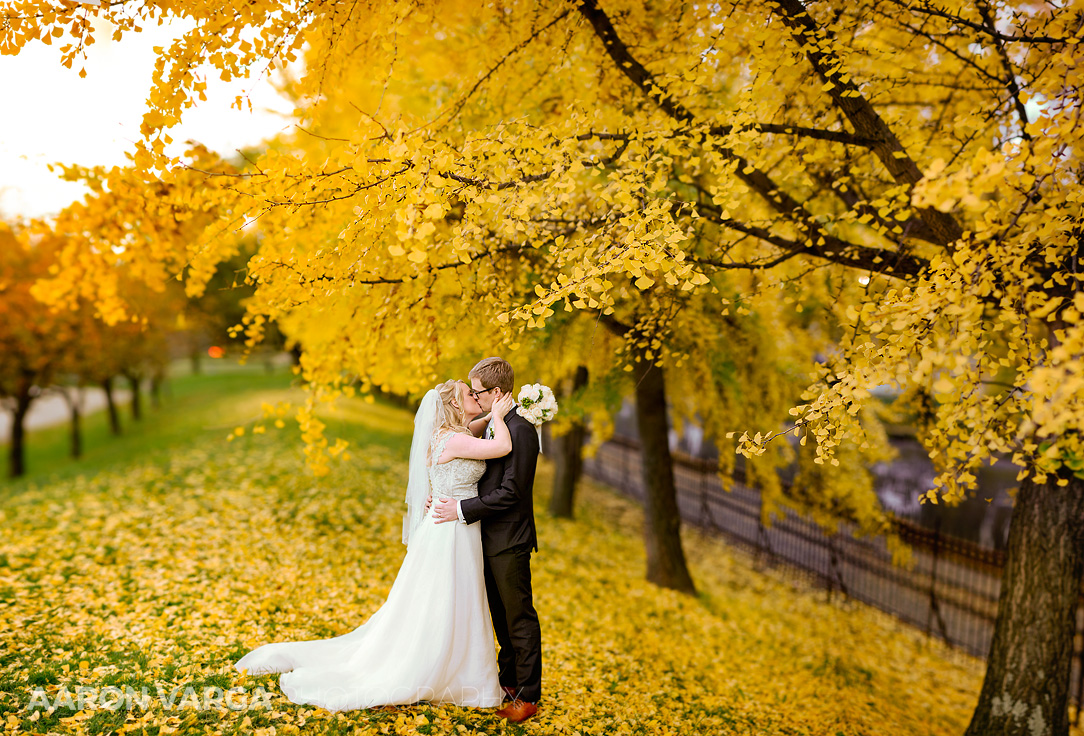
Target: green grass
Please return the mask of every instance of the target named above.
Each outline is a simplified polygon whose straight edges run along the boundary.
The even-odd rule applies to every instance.
[[[178,362],[162,392],[161,406],[155,408],[144,392],[142,420],[133,420],[127,400],[119,405],[123,434],[112,435],[105,409],[83,416],[83,456],[77,460],[70,456],[70,429],[67,422],[29,432],[26,441],[26,474],[19,479],[9,479],[9,443],[0,444],[0,498],[32,486],[52,484],[81,475],[91,475],[139,460],[166,461],[174,447],[193,442],[224,442],[234,427],[264,424],[270,432],[280,432],[287,445],[301,452],[298,431],[291,415],[286,417],[286,428],[275,431],[263,417],[261,405],[264,401],[275,403],[288,400],[299,403],[306,397],[291,369],[283,366],[270,371],[260,362],[241,365],[233,361],[205,362],[201,374],[190,373],[187,362]],[[344,437],[354,446],[376,443],[398,451],[409,451],[411,436],[408,431],[393,429],[398,424],[386,420],[401,410],[379,402],[363,411],[347,406],[321,413],[329,438]]]
[[[186,364],[176,364],[173,375],[164,387],[161,406],[153,407],[147,393],[143,394],[143,419],[133,420],[127,400],[119,406],[123,433],[118,437],[111,434],[106,411],[96,411],[83,417],[83,456],[77,460],[70,456],[70,428],[67,422],[29,432],[26,441],[26,474],[20,479],[10,479],[10,443],[3,443],[0,461],[0,495],[30,483],[49,483],[80,474],[92,474],[109,467],[139,458],[168,452],[170,447],[193,438],[225,435],[239,423],[260,418],[259,404],[246,399],[289,387],[295,378],[288,368],[277,368],[271,373],[261,364],[240,365],[232,361],[219,361],[205,366],[203,373],[196,375],[185,370]]]

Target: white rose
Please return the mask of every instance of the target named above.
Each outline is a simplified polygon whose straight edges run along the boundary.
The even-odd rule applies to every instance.
[[[523,385],[517,400],[521,403],[519,414],[533,424],[537,426],[550,419],[556,414],[558,406],[552,391],[549,387],[539,383]]]

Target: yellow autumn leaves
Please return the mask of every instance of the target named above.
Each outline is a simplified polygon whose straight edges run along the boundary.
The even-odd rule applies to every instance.
[[[375,611],[385,598],[404,554],[399,540],[410,414],[355,400],[344,402],[346,436],[369,437],[352,462],[336,464],[322,480],[306,474],[294,439],[275,433],[243,436],[228,446],[213,438],[191,442],[162,459],[42,487],[22,487],[0,507],[0,635],[6,643],[0,667],[0,705],[4,733],[46,729],[60,733],[354,733],[684,734],[695,732],[778,734],[959,734],[977,693],[981,667],[858,605],[828,605],[821,593],[802,587],[711,540],[689,532],[686,541],[701,596],[693,599],[643,582],[642,514],[633,504],[589,482],[581,492],[578,522],[552,520],[539,511],[540,550],[533,560],[536,600],[543,624],[545,691],[541,716],[520,727],[505,727],[488,711],[421,706],[396,714],[357,712],[336,715],[291,704],[280,694],[274,677],[239,677],[231,664],[252,647],[270,641],[323,638],[351,631]],[[31,690],[41,686],[50,696],[79,687],[175,688],[266,689],[271,708],[166,709],[156,697],[146,710],[27,711]],[[551,471],[544,463],[538,483],[539,507],[543,509]],[[379,430],[392,447],[371,440]]]

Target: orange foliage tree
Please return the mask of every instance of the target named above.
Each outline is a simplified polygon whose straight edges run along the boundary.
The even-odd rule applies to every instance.
[[[38,280],[48,275],[60,246],[60,240],[55,237],[41,239],[31,245],[25,233],[0,223],[0,356],[0,399],[10,413],[12,422],[9,452],[9,476],[18,477],[26,473],[25,440],[25,421],[32,404],[44,388],[51,384],[77,340],[76,314],[65,311],[55,312],[31,295],[32,288]]]

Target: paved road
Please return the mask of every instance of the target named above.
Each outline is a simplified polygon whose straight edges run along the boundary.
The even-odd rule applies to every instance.
[[[69,420],[69,408],[63,397],[52,393],[47,393],[34,401],[26,418],[26,429],[32,430],[64,423]],[[105,409],[106,404],[104,391],[98,388],[85,388],[83,392],[83,411],[84,415]],[[3,410],[0,414],[0,444],[10,441],[12,421],[11,413]],[[114,389],[115,400],[122,404],[127,403],[130,396],[128,390]]]

